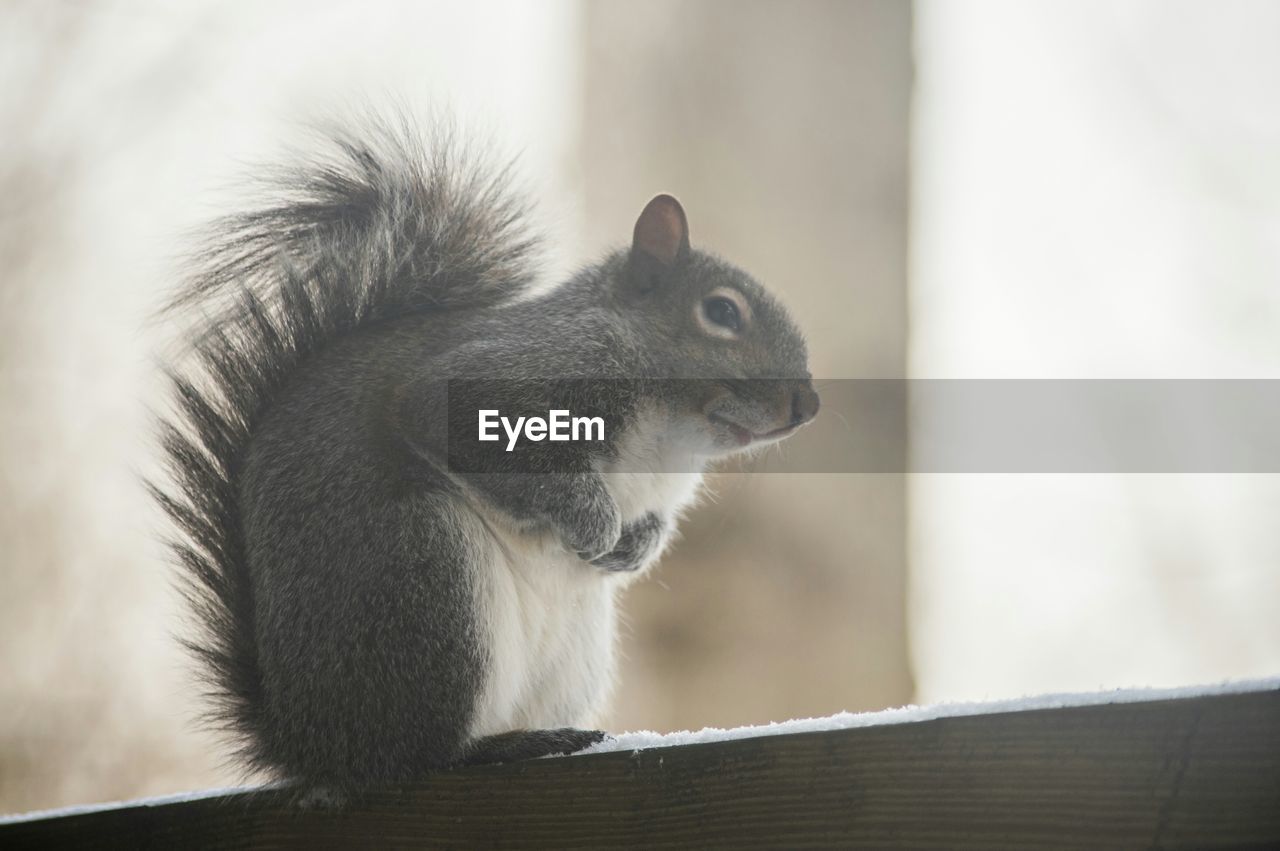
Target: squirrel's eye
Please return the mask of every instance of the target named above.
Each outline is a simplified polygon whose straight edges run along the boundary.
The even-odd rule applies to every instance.
[[[713,324],[735,332],[741,331],[742,325],[742,319],[736,304],[728,298],[713,296],[704,300],[702,304],[703,313],[707,320]]]

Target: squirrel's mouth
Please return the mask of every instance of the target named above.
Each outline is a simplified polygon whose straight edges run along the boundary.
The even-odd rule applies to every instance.
[[[722,415],[717,413],[711,413],[707,415],[708,420],[724,427],[731,433],[740,447],[745,447],[757,442],[770,442],[784,438],[788,436],[800,427],[799,423],[786,426],[762,433],[755,433]]]

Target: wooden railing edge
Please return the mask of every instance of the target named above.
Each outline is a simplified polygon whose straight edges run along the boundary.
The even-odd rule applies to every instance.
[[[0,824],[0,848],[52,847],[205,848],[344,847],[939,847],[1147,847],[1280,846],[1280,687],[1260,690],[1144,701],[956,715],[901,723],[558,758],[437,773],[407,788],[382,790],[337,811],[298,809],[291,789],[268,789],[202,798],[51,814]]]

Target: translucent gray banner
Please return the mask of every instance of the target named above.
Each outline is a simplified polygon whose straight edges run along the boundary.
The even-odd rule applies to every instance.
[[[784,439],[754,447],[715,464],[719,470],[776,473],[1280,473],[1280,380],[976,380],[837,379],[813,381],[822,399],[817,418]],[[460,472],[560,472],[581,469],[582,457],[571,444],[527,443],[508,452],[506,440],[476,443],[479,410],[504,408],[502,399],[487,400],[494,382],[450,382],[450,465]],[[617,398],[625,396],[631,405],[655,392],[679,399],[701,398],[719,385],[716,379],[598,379],[558,383],[558,390],[527,392],[532,385],[509,381],[499,390],[504,398],[529,397],[575,413],[575,399],[586,414],[602,415],[611,436],[628,427],[628,417],[611,415]],[[698,462],[667,459],[665,468],[653,471],[649,456],[631,453],[613,462],[614,472],[686,472]],[[766,398],[781,381],[728,382],[731,391]]]
[[[910,382],[911,470],[919,472],[1174,473],[1280,473],[1280,380],[922,380]]]

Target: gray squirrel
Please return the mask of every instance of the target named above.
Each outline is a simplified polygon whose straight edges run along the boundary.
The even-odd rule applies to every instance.
[[[818,412],[803,338],[784,309],[746,272],[690,246],[686,213],[668,194],[652,198],[635,223],[632,243],[549,290],[535,288],[537,241],[528,229],[529,207],[511,188],[509,169],[490,167],[446,130],[420,135],[408,124],[370,122],[359,130],[328,131],[324,152],[274,174],[263,207],[219,221],[167,311],[192,318],[192,363],[168,368],[175,405],[160,427],[172,483],[151,488],[180,531],[172,545],[201,631],[187,645],[203,664],[214,719],[234,736],[241,765],[314,789],[352,792],[459,765],[501,762],[583,749],[606,735],[593,727],[614,681],[615,600],[622,589],[658,559],[697,492],[708,461],[786,438]],[[531,410],[558,400],[603,412],[603,440],[528,445],[527,453],[492,452],[473,457],[476,409]]]

